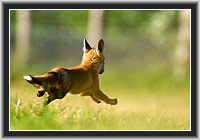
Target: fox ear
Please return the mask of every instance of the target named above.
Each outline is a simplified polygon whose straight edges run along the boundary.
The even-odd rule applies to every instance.
[[[88,51],[92,48],[91,47],[87,41],[88,40],[84,39],[83,46],[83,50],[85,53],[90,52]]]
[[[100,39],[98,43],[97,52],[102,53],[104,49],[104,43],[103,39]]]

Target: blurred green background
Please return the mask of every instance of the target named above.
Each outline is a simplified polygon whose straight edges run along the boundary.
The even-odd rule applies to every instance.
[[[72,107],[78,105],[84,105],[88,109],[90,105],[103,108],[110,108],[118,113],[126,112],[133,113],[137,112],[142,113],[142,112],[155,113],[167,114],[167,116],[174,116],[178,120],[173,122],[173,127],[160,127],[158,122],[155,127],[145,126],[141,128],[138,124],[138,129],[186,129],[190,129],[190,12],[186,10],[86,10],[10,10],[10,90],[12,109],[17,110],[22,104],[22,111],[27,104],[33,104],[36,102],[41,102],[41,99],[36,97],[36,89],[23,80],[23,76],[29,74],[33,75],[37,74],[41,74],[50,70],[55,66],[70,67],[77,65],[81,62],[82,55],[83,39],[86,38],[91,45],[95,48],[99,39],[103,37],[105,44],[105,72],[100,77],[100,88],[111,98],[117,97],[120,103],[114,107],[102,105],[97,105],[89,98],[83,98],[67,96],[61,101],[56,101],[49,106]],[[22,120],[16,118],[17,112],[14,111],[15,116],[11,120],[12,129],[24,128],[22,129],[39,129],[37,128],[30,128],[29,122],[25,128],[19,126]],[[85,129],[98,129],[89,126]],[[103,129],[114,129],[105,127],[102,126]],[[128,127],[127,129],[136,129],[137,127],[132,128]],[[74,105],[78,99],[79,104]],[[125,127],[119,127],[119,129],[126,129]],[[63,126],[58,129],[65,129]],[[15,124],[18,120],[19,124]]]

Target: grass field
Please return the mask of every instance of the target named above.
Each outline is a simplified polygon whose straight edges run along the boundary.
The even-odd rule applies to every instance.
[[[57,100],[53,102],[46,107],[43,107],[43,102],[46,96],[39,98],[36,95],[36,89],[21,77],[28,72],[23,72],[16,74],[11,73],[10,94],[10,129],[13,130],[190,130],[190,93],[189,78],[178,79],[171,76],[170,71],[165,69],[128,69],[125,73],[123,69],[117,68],[108,68],[100,78],[100,86],[103,92],[107,94],[111,98],[117,98],[119,103],[115,106],[108,105],[104,103],[97,104],[88,97],[80,97],[76,95],[67,95],[61,100]],[[32,74],[38,74],[39,72],[31,73]]]

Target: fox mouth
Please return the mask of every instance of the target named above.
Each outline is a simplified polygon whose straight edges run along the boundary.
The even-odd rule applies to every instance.
[[[104,69],[100,69],[102,70],[98,73],[101,74],[104,72]]]

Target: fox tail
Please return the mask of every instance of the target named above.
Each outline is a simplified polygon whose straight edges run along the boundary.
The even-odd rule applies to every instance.
[[[38,77],[35,77],[31,75],[28,75],[24,76],[24,79],[28,82],[32,84],[42,85],[42,79]]]

